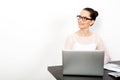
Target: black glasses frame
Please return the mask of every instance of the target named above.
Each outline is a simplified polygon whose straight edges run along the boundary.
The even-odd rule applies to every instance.
[[[80,16],[82,15],[77,15],[77,18],[82,19],[82,21],[93,20],[90,18]]]

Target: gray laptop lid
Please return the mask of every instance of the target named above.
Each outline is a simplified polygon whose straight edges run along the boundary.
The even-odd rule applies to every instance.
[[[62,59],[63,67],[63,75],[81,75],[96,76],[103,76],[104,72],[104,67],[103,69],[104,61],[104,51],[62,51],[62,55],[63,61]]]

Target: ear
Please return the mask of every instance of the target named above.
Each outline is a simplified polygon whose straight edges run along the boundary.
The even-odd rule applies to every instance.
[[[91,27],[94,23],[95,21],[96,20],[92,20],[90,24]]]

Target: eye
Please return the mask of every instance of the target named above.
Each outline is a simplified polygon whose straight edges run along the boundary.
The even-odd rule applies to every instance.
[[[85,17],[81,17],[85,20],[87,20],[89,19]]]

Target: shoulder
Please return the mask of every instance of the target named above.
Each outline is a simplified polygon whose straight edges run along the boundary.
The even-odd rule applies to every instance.
[[[97,43],[102,42],[103,42],[103,40],[101,36],[101,35],[94,33],[94,38]]]
[[[99,34],[95,33],[93,33],[93,37],[95,37],[97,39],[102,39],[102,38]]]
[[[68,33],[67,38],[74,38],[75,37],[75,33],[71,33],[73,34],[69,34]]]
[[[66,40],[72,42],[76,41],[76,34],[74,33],[70,34],[68,34],[66,38]]]

